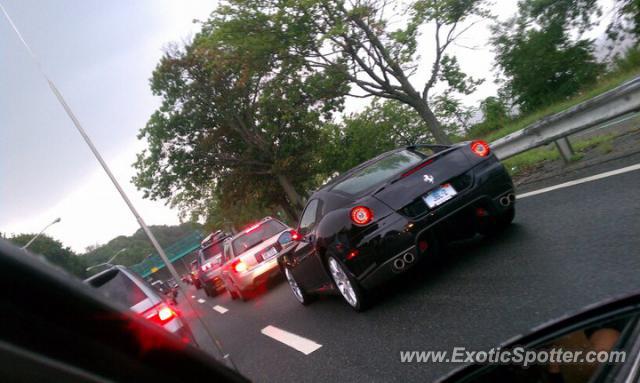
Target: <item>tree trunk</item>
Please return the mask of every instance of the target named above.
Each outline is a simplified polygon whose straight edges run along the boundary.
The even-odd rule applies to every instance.
[[[429,107],[426,101],[420,98],[412,105],[414,107],[420,116],[426,123],[437,144],[450,145],[453,143],[446,134],[442,128],[436,117],[432,111]]]
[[[286,198],[283,198],[283,201],[279,204],[281,208],[289,219],[290,222],[289,222],[292,227],[295,227],[299,221],[299,217],[297,211],[294,209]]]
[[[296,217],[296,221],[298,216],[302,210],[304,206],[303,200],[297,192],[294,187],[290,180],[285,176],[281,174],[277,174],[277,178],[280,185],[285,193],[290,205],[291,209],[294,210]]]

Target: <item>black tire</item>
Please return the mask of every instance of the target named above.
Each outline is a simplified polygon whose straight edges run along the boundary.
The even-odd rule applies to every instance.
[[[244,302],[248,301],[250,299],[248,295],[247,296],[247,292],[239,288],[237,290],[238,297]]]
[[[515,217],[515,206],[511,205],[506,211],[502,213],[500,217],[498,219],[498,224],[501,228],[505,228],[510,225],[513,221]]]
[[[215,288],[208,284],[204,284],[203,288],[205,292],[206,295],[210,297],[213,297],[217,295],[215,289]]]
[[[239,298],[239,297],[233,285],[229,285],[223,278],[223,283],[225,288],[229,293],[232,300],[235,300]]]
[[[327,267],[335,287],[347,304],[357,312],[361,312],[365,310],[369,307],[370,301],[367,292],[352,275],[351,273],[337,257],[330,255],[327,259]],[[337,266],[342,272],[344,279],[334,274],[334,266]],[[345,288],[350,286],[351,291],[346,293]]]
[[[295,298],[303,305],[306,306],[313,302],[313,296],[307,293],[303,288],[299,286],[293,275],[289,269],[285,267],[282,267],[285,278],[287,281]]]

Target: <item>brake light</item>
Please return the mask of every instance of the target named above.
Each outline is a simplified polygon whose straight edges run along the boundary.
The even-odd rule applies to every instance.
[[[236,260],[233,265],[233,270],[234,268],[235,272],[240,273],[246,271],[248,268],[247,264],[241,260]]]
[[[291,237],[291,239],[294,241],[299,241],[302,237],[297,231],[293,230],[290,231]]]
[[[163,325],[178,316],[169,306],[164,303],[161,303],[143,313],[143,316],[147,319],[159,325]]]
[[[472,141],[470,146],[473,153],[481,157],[485,157],[489,155],[490,153],[490,148],[488,144],[484,141],[480,140]]]
[[[169,307],[165,306],[158,311],[158,316],[161,321],[166,321],[172,317],[174,316],[174,314],[172,310]]]
[[[430,159],[426,161],[403,173],[401,177],[406,177],[416,172],[421,169],[430,164],[434,161],[434,159]]]
[[[373,214],[372,210],[364,206],[358,206],[351,209],[350,215],[353,222],[358,225],[365,225],[369,223],[373,220]]]
[[[353,249],[347,254],[346,259],[349,260],[350,260],[358,256],[359,255],[359,251],[357,249]]]

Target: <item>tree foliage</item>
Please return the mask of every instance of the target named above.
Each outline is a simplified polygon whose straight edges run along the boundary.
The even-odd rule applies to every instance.
[[[593,41],[579,37],[572,39],[572,34],[581,33],[592,25],[592,16],[600,13],[595,0],[522,0],[519,4],[519,11],[517,16],[494,27],[492,43],[496,53],[496,61],[504,77],[504,85],[506,92],[525,113],[555,102],[563,100],[575,94],[586,85],[593,84],[604,67],[595,60],[593,53]]]
[[[455,91],[466,95],[474,90],[479,81],[469,77],[460,70],[457,60],[446,52],[452,44],[479,19],[489,16],[482,0],[415,0],[402,5],[396,5],[386,0],[298,0],[296,10],[306,15],[313,23],[318,40],[313,55],[307,55],[307,61],[316,68],[345,67],[349,81],[358,86],[362,92],[353,96],[368,97],[372,96],[394,100],[413,108],[423,121],[436,142],[450,144],[450,140],[434,112],[433,88],[440,82],[445,84],[451,92]],[[425,82],[417,87],[411,80],[419,68],[420,54],[418,50],[418,40],[431,41],[428,47],[433,53],[434,58]],[[403,27],[396,27],[400,18],[406,19]],[[426,27],[433,27],[433,33],[423,33]]]
[[[151,85],[154,93],[162,98],[162,105],[153,115],[138,137],[148,140],[149,148],[139,155],[135,165],[138,171],[134,181],[149,197],[169,199],[174,205],[193,211],[202,211],[217,194],[225,209],[240,213],[244,203],[249,201],[264,208],[285,210],[293,221],[303,206],[301,194],[308,186],[309,175],[314,173],[314,150],[319,138],[320,126],[341,108],[343,97],[347,90],[344,73],[341,68],[333,67],[320,71],[310,69],[303,58],[312,46],[309,15],[297,13],[280,2],[255,2],[251,0],[233,0],[218,8],[191,42],[182,48],[175,47],[166,53],[153,74]],[[237,202],[237,210],[228,201]]]
[[[118,252],[123,249],[127,249],[120,253],[113,263],[129,266],[139,263],[146,257],[155,252],[145,233],[139,228],[133,235],[129,236],[122,235],[115,238],[103,245],[98,245],[89,247],[86,253],[79,257],[83,263],[89,266],[97,265],[106,262]],[[150,226],[150,229],[154,234],[160,245],[164,247],[172,244],[184,237],[191,234],[195,231],[200,231],[204,229],[200,224],[189,222],[175,226],[159,225]],[[96,272],[101,270],[96,269]]]
[[[468,135],[474,137],[480,137],[490,132],[503,128],[510,120],[508,110],[504,102],[498,97],[491,96],[482,101],[480,107],[483,117],[483,121],[473,126],[470,130]]]
[[[425,123],[415,111],[405,104],[392,100],[385,100],[375,99],[372,104],[359,113],[353,114],[345,118],[341,124],[327,124],[323,131],[322,139],[323,143],[319,159],[322,171],[321,178],[325,179],[355,166],[386,151],[405,145],[434,142],[432,138],[425,129]]]
[[[615,45],[630,37],[637,43],[640,36],[640,0],[614,0],[614,16],[607,28],[608,37],[612,40]]]
[[[65,246],[59,241],[54,239],[46,234],[42,234],[29,246],[28,251],[34,254],[38,254],[42,256],[48,261],[64,269],[68,272],[75,275],[80,278],[84,278],[86,275],[84,259],[73,252],[70,248]],[[25,233],[9,237],[8,240],[20,247],[24,246],[27,243],[37,234],[33,233]]]

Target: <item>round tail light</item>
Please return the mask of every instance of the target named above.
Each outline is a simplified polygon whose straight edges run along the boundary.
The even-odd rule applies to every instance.
[[[358,225],[365,225],[369,223],[373,220],[373,214],[372,210],[364,206],[357,206],[352,209],[350,215],[353,222]]]
[[[473,153],[481,157],[485,157],[489,155],[490,153],[490,148],[488,144],[484,141],[480,140],[476,140],[471,143],[471,149]]]

